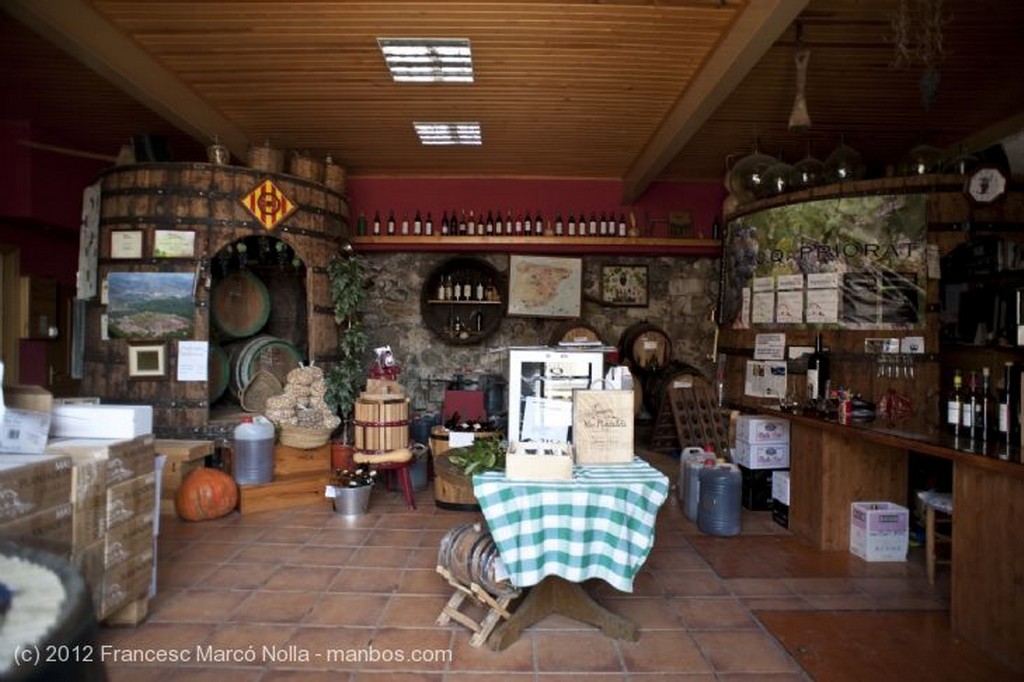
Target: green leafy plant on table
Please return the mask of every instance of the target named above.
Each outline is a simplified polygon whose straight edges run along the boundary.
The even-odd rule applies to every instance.
[[[504,470],[505,466],[506,444],[495,438],[476,439],[470,446],[454,449],[447,452],[451,464],[465,476],[469,477],[476,473],[492,470]]]

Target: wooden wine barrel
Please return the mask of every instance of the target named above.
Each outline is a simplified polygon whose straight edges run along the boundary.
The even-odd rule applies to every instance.
[[[447,456],[434,457],[434,487],[435,505],[440,508],[457,511],[480,511],[480,506],[474,493],[471,479],[465,476],[452,464]]]
[[[231,372],[227,352],[218,344],[211,342],[209,346],[208,371],[208,378],[209,402],[213,403],[222,397],[228,386]]]
[[[238,399],[241,395],[243,390],[259,371],[266,371],[275,376],[282,385],[286,384],[288,372],[298,367],[303,360],[301,352],[292,344],[279,338],[266,335],[261,335],[249,339],[235,342],[226,346],[231,370],[230,391]]]
[[[710,387],[711,383],[699,370],[688,364],[677,360],[645,378],[643,395],[644,405],[652,416],[658,415],[666,391],[671,388],[678,387],[688,387],[696,385],[705,385]]]
[[[668,365],[672,358],[672,342],[668,335],[663,329],[645,321],[633,324],[625,329],[621,334],[618,345],[620,360],[629,365],[633,369],[641,373],[651,373]]]
[[[263,333],[283,339],[300,348],[307,347],[308,340],[307,301],[305,279],[292,272],[277,268],[273,268],[259,273],[268,290],[270,299],[269,315],[263,329]]]
[[[568,343],[593,342],[602,343],[599,333],[591,326],[583,322],[581,318],[576,318],[561,323],[554,329],[549,341],[549,345],[556,346],[563,342]]]
[[[478,585],[493,596],[502,596],[514,592],[515,588],[507,577],[497,578],[500,555],[489,531],[479,522],[459,525],[449,530],[441,539],[439,545],[437,565],[446,569],[451,576],[463,586]]]
[[[390,451],[408,447],[410,442],[409,419],[409,398],[384,399],[378,400],[374,399],[358,398],[354,405],[353,429],[354,433],[354,445],[357,450],[369,452],[377,452]]]
[[[215,283],[211,291],[210,314],[210,322],[226,338],[240,338],[249,337],[261,331],[269,319],[271,307],[270,293],[263,281],[248,269],[242,269],[231,273]]]

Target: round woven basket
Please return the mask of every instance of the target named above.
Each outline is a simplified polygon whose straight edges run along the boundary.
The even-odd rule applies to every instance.
[[[241,392],[240,401],[241,407],[248,412],[262,412],[269,397],[283,393],[283,387],[279,379],[271,373],[265,370],[260,370]]]
[[[280,430],[279,443],[283,445],[299,449],[312,449],[325,445],[329,440],[333,429],[303,427],[291,425],[281,425]]]

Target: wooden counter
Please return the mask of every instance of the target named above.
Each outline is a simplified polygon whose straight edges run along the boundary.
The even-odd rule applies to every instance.
[[[1024,568],[1024,465],[1020,449],[993,445],[970,452],[953,446],[969,446],[944,435],[924,436],[871,425],[841,425],[817,418],[772,412],[791,420],[789,530],[824,551],[849,551],[850,506],[853,501],[884,500],[906,504],[908,491],[907,457],[911,452],[952,460],[954,504],[951,591],[951,630],[1022,671],[1024,668]]]

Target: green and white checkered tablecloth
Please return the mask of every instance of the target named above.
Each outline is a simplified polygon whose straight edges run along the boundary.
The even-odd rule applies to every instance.
[[[621,591],[632,592],[633,580],[653,546],[656,515],[668,492],[668,478],[639,458],[628,464],[574,467],[573,481],[507,481],[503,472],[489,472],[473,476],[474,492],[513,584],[521,588],[537,585],[547,575],[557,575],[575,583],[598,577]]]

